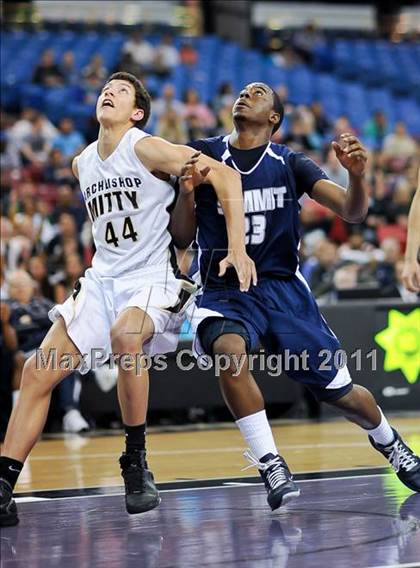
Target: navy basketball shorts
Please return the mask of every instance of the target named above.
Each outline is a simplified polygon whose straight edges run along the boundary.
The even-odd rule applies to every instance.
[[[337,338],[324,319],[306,282],[301,276],[296,275],[286,280],[262,279],[246,293],[234,289],[214,290],[206,290],[196,299],[193,327],[196,331],[195,351],[199,354],[213,355],[213,344],[219,336],[229,333],[238,334],[244,338],[248,354],[261,346],[265,349],[266,354],[277,355],[283,359],[283,369],[288,376],[308,387],[319,400],[335,401],[352,390],[352,382],[347,366],[340,363],[340,344]]]

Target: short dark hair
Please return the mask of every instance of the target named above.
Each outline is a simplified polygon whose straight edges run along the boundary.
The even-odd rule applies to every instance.
[[[151,98],[148,92],[140,80],[131,73],[121,71],[113,74],[106,80],[106,84],[113,80],[121,80],[126,81],[133,85],[135,92],[135,103],[136,107],[141,109],[144,111],[144,115],[142,119],[136,122],[136,127],[142,129],[147,123],[150,116],[151,108]]]
[[[273,127],[272,134],[274,134],[279,128],[283,120],[284,114],[284,107],[277,92],[271,87],[270,87],[273,97],[273,110],[280,115],[280,117],[279,122],[274,125]]]

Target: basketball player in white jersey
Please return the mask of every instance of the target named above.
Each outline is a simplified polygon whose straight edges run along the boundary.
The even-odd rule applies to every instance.
[[[25,460],[41,433],[47,416],[52,388],[76,367],[85,372],[94,365],[95,355],[126,354],[119,358],[118,394],[126,436],[126,448],[120,460],[126,491],[126,507],[129,514],[151,510],[159,504],[160,499],[145,457],[145,425],[148,400],[148,372],[142,365],[140,369],[133,362],[143,354],[164,353],[175,349],[189,285],[187,281],[175,278],[170,261],[169,206],[174,198],[173,186],[153,175],[154,170],[179,177],[194,151],[186,146],[177,146],[142,132],[150,113],[150,97],[140,82],[132,75],[120,72],[110,76],[98,98],[96,111],[100,127],[98,140],[86,148],[73,162],[73,171],[78,179],[91,221],[96,251],[92,264],[77,284],[74,293],[64,304],[55,306],[50,315],[54,323],[41,346],[40,355],[31,357],[25,364],[19,401],[11,416],[0,460],[0,526],[13,525],[19,521],[12,492]],[[240,176],[230,168],[204,155],[199,158],[198,168],[208,172],[207,180],[213,185],[224,211],[228,227],[230,252],[220,264],[221,275],[230,267],[236,268],[243,290],[248,290],[252,278],[256,282],[255,268],[245,251],[244,216]],[[64,354],[72,354],[72,360],[67,359],[65,368],[60,367]]]

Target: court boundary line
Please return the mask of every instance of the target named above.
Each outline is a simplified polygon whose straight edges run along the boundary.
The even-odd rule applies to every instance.
[[[196,424],[166,425],[160,425],[148,426],[148,434],[154,434],[191,433],[228,430],[237,431],[237,428],[232,421],[223,421],[214,423],[200,422]],[[318,420],[307,418],[270,418],[270,425],[276,427],[294,426],[318,424]],[[114,430],[106,429],[99,429],[83,433],[83,437],[90,439],[97,437],[124,437],[124,429],[118,429]],[[338,426],[348,424],[342,419],[333,414],[322,416],[320,424]],[[48,432],[42,434],[41,441],[65,440],[74,434],[60,432],[54,433]],[[400,412],[390,411],[386,414],[393,419],[405,419],[418,418],[418,413],[415,411],[408,411]],[[398,431],[404,432],[404,428],[412,428],[401,426]]]
[[[104,489],[103,493],[96,493],[82,494],[87,490],[83,489],[70,490],[79,492],[81,494],[61,496],[68,489],[54,490],[57,495],[41,496],[38,494],[47,492],[35,492],[28,494],[17,494],[15,497],[16,502],[47,501],[104,497],[111,497],[124,495],[123,486],[108,486],[101,488],[96,488],[93,490]],[[203,481],[218,481],[218,484],[206,485],[199,485],[191,487],[184,487],[160,488],[158,483],[159,492],[164,493],[168,492],[205,490],[225,488],[234,488],[254,485],[259,486],[263,485],[261,478],[253,477],[251,478],[243,478],[249,481],[236,482],[233,478],[217,478],[213,480],[200,480]],[[302,483],[339,480],[372,477],[383,477],[391,474],[384,471],[384,473],[370,473],[359,475],[341,475],[329,477],[314,477],[297,480]]]
[[[296,481],[301,481],[305,479],[321,479],[326,477],[338,478],[346,475],[352,477],[364,475],[371,475],[384,473],[392,471],[386,466],[375,466],[371,467],[361,466],[360,467],[324,470],[294,472],[293,476]],[[185,485],[194,485],[194,488],[199,488],[203,486],[207,486],[216,482],[224,483],[231,482],[254,483],[262,480],[259,476],[232,476],[228,477],[196,478],[180,478],[172,480],[157,482],[156,484],[159,490],[179,488]],[[50,488],[42,489],[37,489],[26,491],[15,491],[16,496],[36,496],[43,493],[52,493],[68,491],[71,492],[89,492],[93,494],[95,491],[106,490],[111,490],[123,484],[117,485],[99,486]]]
[[[148,457],[159,457],[183,455],[211,454],[239,452],[243,452],[244,446],[226,446],[228,447],[204,448],[194,448],[170,450],[148,450]],[[115,457],[115,451],[90,453],[77,451],[73,453],[58,453],[30,456],[28,460],[32,462],[49,461],[59,461],[64,460],[75,461],[81,458],[86,459],[107,459]],[[345,448],[352,448],[367,447],[367,442],[344,442],[338,441],[333,443],[329,442],[323,443],[282,445],[281,450],[290,452],[311,449],[315,448],[320,449]]]

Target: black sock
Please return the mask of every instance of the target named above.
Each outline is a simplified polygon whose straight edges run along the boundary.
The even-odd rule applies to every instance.
[[[1,455],[0,460],[0,478],[6,480],[11,486],[14,489],[18,478],[24,464],[21,462]]]
[[[125,437],[126,453],[128,454],[145,450],[145,437],[146,423],[140,425],[134,426],[130,426],[124,425],[125,433]]]

